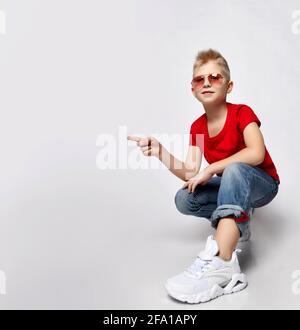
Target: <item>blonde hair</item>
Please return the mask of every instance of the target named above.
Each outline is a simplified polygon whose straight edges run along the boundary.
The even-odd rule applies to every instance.
[[[228,64],[226,60],[221,54],[221,53],[211,48],[207,50],[199,51],[195,59],[195,61],[193,67],[193,76],[194,74],[196,69],[197,69],[202,65],[212,60],[216,61],[222,68],[227,79],[230,80],[230,70]]]

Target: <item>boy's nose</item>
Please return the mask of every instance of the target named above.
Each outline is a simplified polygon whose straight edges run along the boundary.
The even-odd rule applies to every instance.
[[[205,79],[203,87],[210,87],[211,86],[209,81],[208,77],[205,77]]]

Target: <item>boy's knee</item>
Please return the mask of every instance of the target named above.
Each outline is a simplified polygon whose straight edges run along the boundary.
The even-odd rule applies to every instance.
[[[190,200],[191,198],[189,192],[188,194],[188,189],[181,189],[177,191],[177,192],[174,199],[176,207],[180,213],[187,214],[189,214],[191,211],[191,204]]]

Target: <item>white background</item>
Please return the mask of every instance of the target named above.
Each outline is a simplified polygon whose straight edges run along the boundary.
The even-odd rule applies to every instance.
[[[292,25],[300,26],[292,16],[293,12],[300,9],[299,1],[251,0],[210,1],[188,0],[106,0],[2,0],[0,9],[6,13],[6,34],[0,35],[0,150],[1,154],[0,191],[0,269],[6,272],[8,294],[0,296],[0,308],[17,309],[41,308],[58,309],[130,309],[299,308],[300,296],[293,293],[292,273],[300,267],[299,230],[299,117],[300,108],[299,75],[300,35]],[[117,139],[119,126],[126,126],[129,134],[187,134],[192,122],[203,113],[203,108],[190,91],[193,61],[198,51],[210,47],[218,49],[228,60],[235,86],[227,101],[250,105],[261,121],[266,145],[277,168],[281,181],[279,193],[272,203],[256,211],[252,224],[253,238],[245,247],[240,259],[242,270],[248,275],[249,287],[239,293],[224,297],[203,305],[188,305],[179,303],[167,296],[163,285],[166,279],[180,272],[193,261],[212,229],[205,219],[186,216],[178,212],[174,203],[175,193],[184,183],[165,169],[114,169],[101,170],[95,165],[99,149],[96,145],[97,136],[109,133]],[[134,143],[128,143],[128,154],[135,148]],[[176,156],[182,159],[186,156],[181,151]]]

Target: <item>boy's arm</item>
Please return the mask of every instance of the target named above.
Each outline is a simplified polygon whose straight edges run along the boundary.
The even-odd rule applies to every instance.
[[[186,181],[195,176],[198,172],[201,166],[202,157],[202,153],[199,147],[195,146],[189,145],[188,153],[185,162],[183,162],[174,157],[157,139],[153,137],[146,137],[144,138],[130,135],[126,138],[136,142],[145,156],[154,156],[158,158],[171,172],[182,180]]]
[[[186,181],[193,177],[198,173],[201,166],[202,158],[202,153],[199,147],[190,145],[188,151],[187,156],[185,162],[180,161],[175,157],[160,143],[159,154],[158,158],[174,175],[183,180]]]
[[[212,174],[217,174],[222,173],[226,166],[234,162],[243,162],[252,166],[256,166],[260,164],[264,161],[265,155],[265,146],[263,136],[256,122],[252,122],[246,126],[243,132],[244,139],[246,147],[238,152],[229,157],[211,164],[205,169]]]

